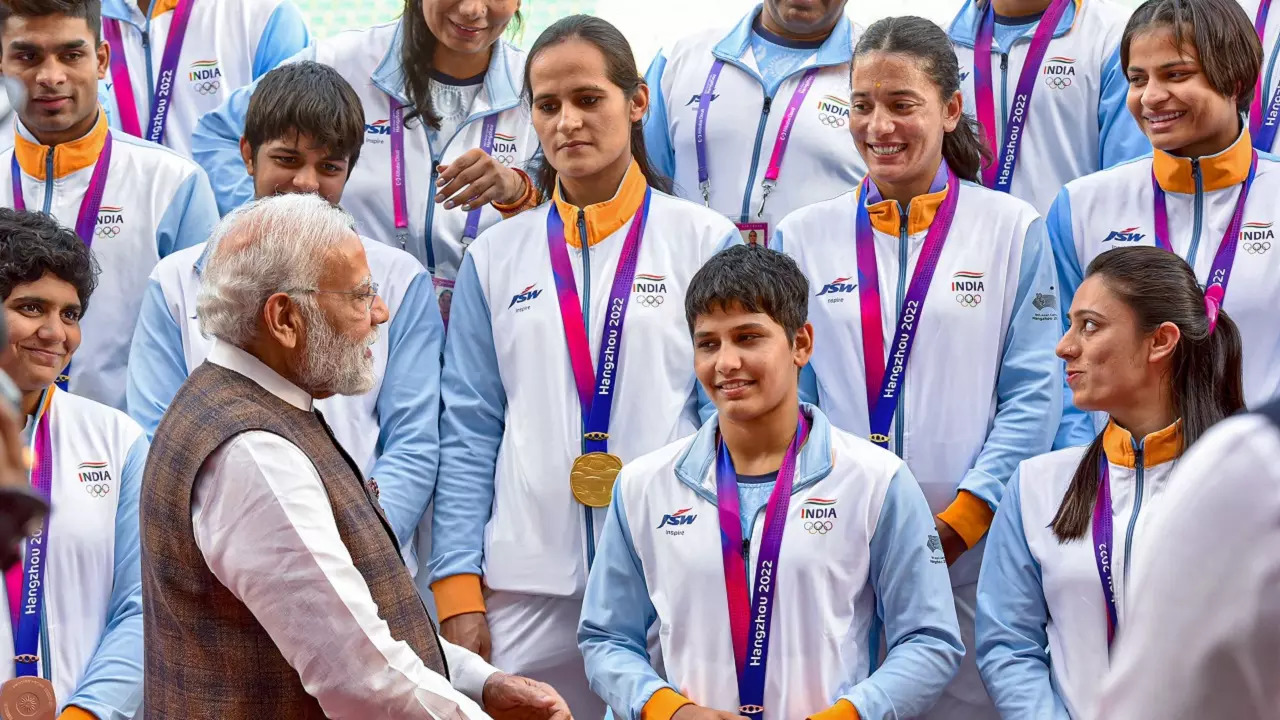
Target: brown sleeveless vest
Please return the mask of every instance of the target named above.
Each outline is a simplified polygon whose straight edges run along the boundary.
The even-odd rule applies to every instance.
[[[287,662],[249,610],[213,576],[195,542],[191,516],[194,481],[203,463],[224,441],[246,431],[267,431],[288,440],[310,458],[326,489],[339,532],[393,637],[410,645],[430,670],[447,675],[436,631],[402,561],[393,533],[355,463],[341,448],[319,415],[297,409],[241,374],[206,362],[183,384],[156,432],[147,461],[140,510],[145,631],[145,717],[150,718],[218,718],[222,720],[282,720],[324,718],[320,705],[305,692],[298,674]]]

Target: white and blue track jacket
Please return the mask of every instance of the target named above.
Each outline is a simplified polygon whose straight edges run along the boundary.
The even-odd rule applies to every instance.
[[[390,314],[373,347],[375,384],[368,393],[357,396],[337,396],[316,401],[339,442],[367,476],[378,481],[379,500],[402,547],[410,570],[417,571],[413,535],[433,493],[438,459],[439,376],[444,331],[429,276],[415,260],[402,251],[363,238],[370,270]],[[201,334],[195,308],[208,245],[202,244],[165,259],[152,272],[132,343],[128,381],[128,411],[152,435],[178,389],[194,369],[203,363],[214,342]]]
[[[1046,212],[1060,188],[1071,180],[1146,153],[1151,148],[1126,106],[1128,80],[1119,62],[1119,42],[1130,10],[1109,0],[1076,0],[1063,14],[1047,50],[1032,97],[1011,188],[1012,194],[1031,203],[1042,214]],[[997,146],[1002,145],[1009,106],[1025,62],[1035,25],[1029,25],[1023,35],[1004,48],[993,42],[992,64]],[[960,66],[966,113],[976,116],[973,64],[976,35],[984,7],[974,0],[967,0],[950,26],[949,32]]]
[[[797,114],[777,182],[765,204],[765,217],[775,223],[796,208],[843,193],[859,182],[867,170],[849,134],[850,66],[855,45],[862,29],[844,17],[812,58],[775,86],[767,86],[759,73],[751,47],[752,22],[761,10],[758,5],[731,29],[718,28],[699,31],[657,54],[645,75],[652,99],[645,125],[646,147],[657,168],[674,180],[676,195],[702,204],[695,147],[695,124],[698,102],[711,67],[718,58],[725,63],[709,106],[706,129],[711,208],[736,220],[757,221],[762,201],[762,185],[785,111],[806,70],[821,67]]]
[[[777,569],[764,705],[778,718],[807,718],[846,700],[863,720],[918,716],[931,707],[958,669],[963,651],[945,563],[930,510],[910,470],[891,453],[831,426],[819,409],[805,405],[813,427],[800,452]],[[619,477],[585,595],[579,638],[591,686],[622,719],[651,718],[672,690],[701,706],[734,710],[740,705],[727,605],[715,478],[718,420],[713,417],[697,433],[627,463]],[[666,674],[660,677],[651,667],[645,637],[656,625]],[[763,509],[752,522],[748,571],[750,578],[763,539]],[[816,507],[830,529],[815,533],[803,518]],[[662,521],[673,513],[687,519],[676,527]],[[880,644],[882,630],[889,650],[881,661]]]

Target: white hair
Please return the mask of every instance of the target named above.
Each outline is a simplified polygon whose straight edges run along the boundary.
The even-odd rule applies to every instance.
[[[197,315],[202,333],[243,348],[255,340],[258,320],[266,300],[273,294],[316,286],[322,273],[325,257],[355,226],[351,216],[315,194],[287,194],[255,200],[234,211],[222,220],[211,235],[197,301]]]

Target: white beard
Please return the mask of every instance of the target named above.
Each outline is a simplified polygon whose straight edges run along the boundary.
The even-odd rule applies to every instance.
[[[365,340],[353,342],[338,334],[327,321],[317,305],[311,302],[303,302],[301,306],[307,328],[306,351],[299,370],[299,384],[313,394],[359,395],[369,392],[373,387],[375,380],[373,357],[365,352],[377,341],[378,331],[376,325]]]

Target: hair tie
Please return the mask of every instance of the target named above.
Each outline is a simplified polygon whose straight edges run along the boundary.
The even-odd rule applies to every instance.
[[[1206,288],[1204,295],[1205,308],[1209,326],[1209,334],[1212,335],[1216,327],[1217,322],[1224,294],[1224,290],[1220,284],[1214,284]]]

